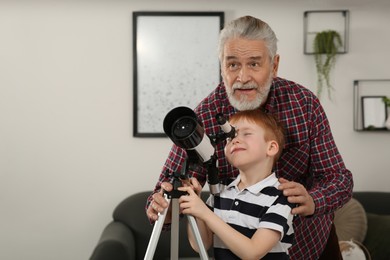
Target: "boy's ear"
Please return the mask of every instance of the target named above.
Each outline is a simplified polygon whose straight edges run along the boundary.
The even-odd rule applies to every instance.
[[[268,155],[270,156],[274,156],[278,153],[279,149],[279,145],[278,144],[275,140],[271,140],[269,143],[268,150]]]

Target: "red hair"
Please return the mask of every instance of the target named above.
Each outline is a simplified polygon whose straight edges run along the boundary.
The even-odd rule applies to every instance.
[[[285,132],[284,128],[275,116],[271,114],[268,114],[261,110],[257,109],[255,110],[248,110],[240,111],[233,115],[229,119],[229,123],[233,125],[235,121],[236,122],[240,120],[246,120],[254,123],[261,127],[265,130],[265,140],[268,141],[274,140],[278,143],[279,149],[278,153],[274,156],[274,164],[279,159],[283,150],[285,143]]]

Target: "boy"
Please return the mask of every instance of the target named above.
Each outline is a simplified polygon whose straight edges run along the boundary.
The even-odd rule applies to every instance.
[[[293,206],[277,188],[280,184],[272,170],[277,160],[280,156],[284,145],[284,130],[274,117],[259,110],[246,110],[234,114],[229,121],[236,129],[236,136],[232,139],[227,141],[225,148],[225,154],[229,162],[235,167],[239,169],[239,176],[229,184],[222,185],[220,194],[210,196],[207,203],[211,210],[203,202],[199,197],[201,186],[195,178],[191,179],[192,187],[188,186],[178,188],[187,192],[189,196],[182,196],[179,200],[182,213],[192,215],[196,218],[198,227],[204,244],[207,249],[214,243],[214,255],[216,259],[289,259],[288,250],[293,241],[292,215],[291,210]],[[189,239],[193,248],[198,251],[193,234],[189,229]]]

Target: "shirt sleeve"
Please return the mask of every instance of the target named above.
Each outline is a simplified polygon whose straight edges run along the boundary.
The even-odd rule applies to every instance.
[[[271,207],[269,207],[266,213],[262,217],[259,224],[259,228],[265,228],[275,230],[281,233],[281,240],[283,239],[284,235],[292,233],[292,226],[293,216],[291,212],[293,204],[289,203],[286,197],[282,195],[278,197]]]
[[[333,137],[328,120],[322,107],[319,103],[314,102],[315,104],[311,124],[312,131],[310,137],[311,170],[313,175],[313,186],[308,192],[313,198],[315,205],[315,214],[322,214],[334,212],[348,201],[352,195],[353,181],[351,172],[345,167],[343,160],[338,150]]]

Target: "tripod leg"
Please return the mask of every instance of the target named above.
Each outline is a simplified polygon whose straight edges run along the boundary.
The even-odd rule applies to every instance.
[[[171,260],[178,260],[179,252],[179,203],[177,198],[171,200],[172,202],[172,215],[171,234]]]
[[[166,197],[168,203],[168,207],[164,211],[162,214],[159,214],[159,218],[155,223],[144,258],[144,260],[153,260],[153,258],[157,245],[162,229],[170,203],[172,202],[172,213],[171,236],[171,260],[178,260],[179,250],[179,203],[177,199],[169,199]],[[207,252],[205,248],[198,228],[195,220],[193,216],[187,215],[188,221],[195,236],[196,240],[200,253],[199,253],[202,260],[207,260],[208,258]]]
[[[199,254],[202,260],[206,260],[208,259],[208,255],[203,243],[198,227],[196,221],[194,217],[190,215],[187,215],[187,218],[190,225],[192,231],[195,237],[199,250]]]
[[[153,260],[153,258],[155,251],[161,232],[166,216],[169,206],[171,200],[166,197],[168,204],[168,206],[161,215],[160,213],[157,221],[155,222],[153,230],[149,242],[144,258],[144,260]]]

